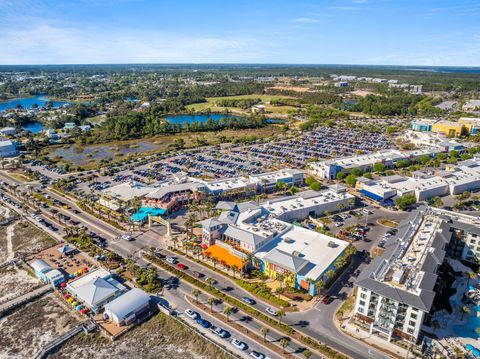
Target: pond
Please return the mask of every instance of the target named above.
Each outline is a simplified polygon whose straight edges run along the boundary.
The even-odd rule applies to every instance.
[[[40,133],[43,129],[43,125],[41,122],[35,121],[22,126],[22,130],[23,129],[34,134]]]
[[[21,105],[25,109],[30,109],[36,103],[39,107],[43,107],[46,103],[50,101],[49,99],[43,95],[38,95],[32,97],[11,99],[6,101],[0,102],[0,112],[10,109],[15,109],[17,105]],[[51,101],[53,103],[53,107],[59,107],[65,104],[67,104],[70,102],[58,101]]]
[[[72,146],[68,147],[62,147],[54,149],[48,156],[50,158],[62,157],[63,160],[79,165],[84,165],[91,161],[98,161],[107,158],[112,158],[116,156],[125,156],[131,154],[143,153],[160,148],[161,147],[150,141],[145,141],[132,145],[97,145],[85,147]]]

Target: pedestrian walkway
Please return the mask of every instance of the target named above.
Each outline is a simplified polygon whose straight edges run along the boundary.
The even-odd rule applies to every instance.
[[[21,305],[29,302],[36,298],[41,296],[53,290],[52,285],[45,285],[40,287],[25,294],[12,299],[0,305],[0,317],[4,315],[7,312]]]

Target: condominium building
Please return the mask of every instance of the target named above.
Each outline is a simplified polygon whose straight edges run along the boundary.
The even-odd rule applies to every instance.
[[[378,335],[390,340],[395,337],[415,342],[419,339],[421,331],[432,332],[429,320],[433,307],[435,296],[439,290],[436,286],[437,280],[442,274],[442,265],[446,258],[461,259],[474,262],[480,255],[480,218],[422,206],[410,214],[408,218],[399,225],[397,235],[386,242],[384,253],[373,259],[370,265],[361,272],[355,284],[358,288],[354,311],[356,320],[368,326],[371,334]]]

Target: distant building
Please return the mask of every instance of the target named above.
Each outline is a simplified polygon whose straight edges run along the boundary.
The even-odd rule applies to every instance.
[[[253,105],[251,109],[252,113],[264,113],[265,111],[265,106],[263,105]]]
[[[78,126],[74,123],[72,122],[68,122],[64,124],[64,130],[71,130],[76,128]]]
[[[333,85],[336,87],[348,87],[349,83],[345,81],[340,81],[338,82],[337,82]]]
[[[469,100],[471,101],[467,101],[463,106],[463,110],[468,112],[479,111],[480,109],[480,100]]]
[[[12,136],[16,135],[16,131],[15,127],[5,127],[1,129],[0,130],[0,135],[8,136]]]
[[[0,138],[0,158],[5,157],[17,156],[17,151],[15,146],[11,140],[1,137]]]

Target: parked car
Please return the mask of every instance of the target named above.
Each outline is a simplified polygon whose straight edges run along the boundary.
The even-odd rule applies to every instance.
[[[240,350],[246,350],[248,348],[247,344],[237,339],[233,339],[231,342],[232,345],[236,348]]]
[[[256,351],[252,351],[251,353],[250,351],[250,356],[256,359],[265,359],[265,355],[261,353]]]
[[[179,263],[177,264],[177,268],[178,268],[182,270],[186,270],[188,268],[185,264],[181,263]]]
[[[213,325],[210,322],[202,318],[200,318],[195,321],[203,327],[208,329]]]
[[[133,237],[132,236],[127,234],[123,234],[121,237],[122,240],[128,241],[132,241],[133,239]]]
[[[190,318],[194,320],[196,320],[201,317],[200,316],[199,313],[196,312],[190,309],[186,309],[185,312],[186,315]]]
[[[214,333],[222,338],[226,338],[231,335],[230,334],[228,331],[220,327],[213,327],[212,325],[211,329],[213,332]]]

